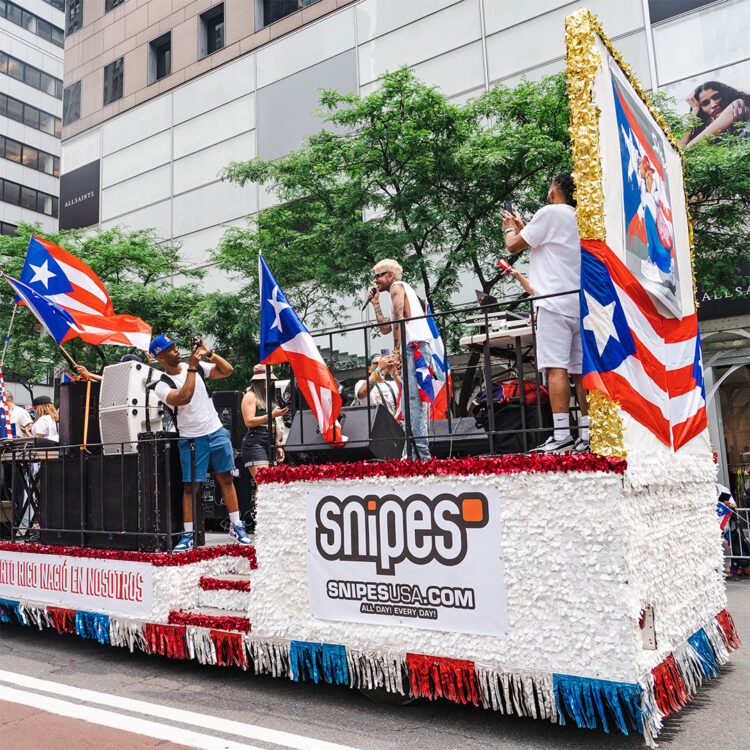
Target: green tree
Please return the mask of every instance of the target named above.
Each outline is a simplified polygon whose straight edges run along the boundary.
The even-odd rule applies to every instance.
[[[328,128],[310,137],[301,149],[273,162],[256,159],[229,164],[223,177],[239,185],[254,181],[277,195],[280,203],[259,213],[247,228],[231,228],[225,234],[215,256],[222,268],[246,276],[245,297],[257,299],[256,254],[262,252],[299,313],[313,324],[342,314],[345,296],[359,293],[368,282],[372,265],[382,257],[395,257],[404,266],[406,278],[418,284],[434,307],[447,307],[461,270],[472,270],[483,290],[489,293],[501,278],[496,267],[497,248],[503,246],[501,219],[503,201],[511,200],[518,209],[532,211],[544,202],[550,176],[570,166],[567,105],[564,76],[548,77],[539,82],[523,82],[513,89],[496,87],[464,105],[450,104],[442,94],[418,80],[407,67],[385,75],[378,90],[364,97],[332,91],[321,92],[321,115]]]
[[[128,314],[140,317],[150,324],[156,333],[165,331],[184,338],[194,333],[207,298],[194,284],[202,277],[202,272],[187,268],[180,260],[178,247],[158,240],[154,229],[129,231],[116,227],[91,233],[80,230],[68,230],[50,233],[43,232],[40,226],[21,223],[15,236],[0,236],[0,266],[6,274],[17,277],[22,269],[30,236],[34,234],[64,247],[90,266],[102,281],[110,296],[116,314]],[[4,367],[18,376],[33,396],[33,383],[45,379],[51,369],[62,365],[70,368],[53,339],[43,331],[29,310],[19,307],[15,319]],[[76,361],[94,371],[109,363],[116,362],[126,350],[121,347],[102,346],[96,347],[74,338],[64,346]],[[6,286],[6,293],[0,297],[0,328],[6,332],[12,314],[14,294],[10,286]],[[173,286],[171,279],[174,274],[182,274],[186,284],[179,287]]]

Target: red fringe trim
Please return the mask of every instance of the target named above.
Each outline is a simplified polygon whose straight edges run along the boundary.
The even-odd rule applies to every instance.
[[[186,640],[186,627],[147,623],[144,627],[144,635],[149,653],[162,655],[169,658],[182,659],[188,659],[189,657]]]
[[[246,592],[250,592],[251,582],[248,580],[235,581],[202,576],[199,582],[201,590],[233,590]]]
[[[469,661],[407,653],[406,659],[410,677],[412,695],[416,697],[425,697],[431,699],[442,697],[457,703],[478,705],[481,695],[474,669],[474,662]]]
[[[75,620],[75,610],[66,609],[52,606],[47,606],[47,614],[58,633],[76,633]]]
[[[306,465],[294,467],[285,464],[260,468],[256,480],[260,483],[289,483],[299,481],[316,481],[340,479],[353,479],[379,476],[390,477],[413,477],[420,476],[512,474],[523,472],[591,472],[596,471],[623,474],[627,466],[626,461],[618,458],[597,456],[590,454],[546,455],[542,454],[532,455],[513,454],[504,456],[479,458],[475,457],[444,459],[432,459],[428,461],[398,460],[376,463],[358,462],[343,464]]]
[[[239,633],[230,633],[217,630],[210,630],[210,637],[215,647],[217,660],[217,665],[224,666],[238,666],[246,670],[248,666],[247,656],[243,642],[242,637]]]
[[[169,612],[168,620],[169,624],[187,626],[188,625],[207,628],[215,630],[230,631],[237,631],[247,633],[251,631],[251,626],[250,622],[247,618],[232,616],[211,616],[198,613],[186,612],[182,610]]]
[[[724,642],[728,649],[735,650],[741,646],[742,642],[738,634],[731,614],[724,608],[716,617],[719,624],[722,629],[724,636]]]
[[[678,711],[691,699],[675,662],[674,657],[671,653],[666,659],[652,670],[655,686],[655,695],[658,708],[666,717],[673,711]]]
[[[69,547],[34,544],[18,544],[7,542],[0,542],[0,551],[5,551],[87,558],[151,563],[154,567],[174,567],[222,557],[246,557],[250,562],[250,569],[257,569],[256,555],[254,547],[250,545],[227,545],[197,548],[187,552],[176,554],[162,552],[154,553],[146,553],[124,550],[103,550],[81,547]]]

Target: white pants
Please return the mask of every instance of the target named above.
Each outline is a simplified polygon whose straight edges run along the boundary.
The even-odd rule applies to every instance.
[[[537,367],[540,371],[550,368],[562,368],[573,374],[580,374],[582,370],[582,348],[579,318],[569,317],[545,308],[538,308],[536,328],[537,340]]]

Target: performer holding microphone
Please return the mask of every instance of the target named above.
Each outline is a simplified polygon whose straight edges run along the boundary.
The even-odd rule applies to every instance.
[[[154,391],[160,400],[174,409],[180,438],[178,443],[183,483],[183,509],[184,531],[173,551],[180,552],[192,550],[194,542],[192,507],[192,482],[196,481],[198,495],[205,480],[209,462],[212,467],[231,521],[229,531],[230,538],[244,545],[252,543],[239,514],[237,497],[231,473],[235,467],[230,435],[221,422],[204,383],[204,378],[218,379],[230,376],[233,371],[232,364],[208,349],[201,339],[191,339],[191,351],[187,366],[183,363],[175,342],[164,334],[152,339],[148,352],[164,366],[165,372],[155,386]],[[191,473],[190,439],[195,443],[195,477]],[[211,364],[200,362],[204,356]]]
[[[579,294],[569,294],[535,301],[537,312],[537,365],[539,370],[546,370],[554,425],[554,435],[533,451],[542,453],[585,452],[589,447],[589,426],[588,409],[582,382],[582,351],[580,327]],[[506,246],[510,253],[517,254],[530,247],[529,290],[541,296],[555,294],[580,288],[580,242],[575,213],[574,183],[571,173],[560,173],[553,179],[548,192],[548,205],[540,209],[526,226],[516,212],[504,211],[503,218]],[[574,382],[582,415],[577,441],[572,438],[569,424],[570,376]]]

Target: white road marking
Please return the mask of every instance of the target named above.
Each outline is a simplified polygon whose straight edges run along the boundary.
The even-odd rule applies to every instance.
[[[358,750],[353,747],[305,736],[176,708],[76,687],[57,682],[40,679],[17,673],[0,670],[0,682],[117,709],[211,730],[216,732],[282,746],[296,750]],[[176,738],[172,733],[178,731],[189,731],[112,713],[111,716],[120,716],[123,720],[123,726],[115,726],[102,721],[94,722],[169,740],[178,743],[190,745],[191,743]],[[250,746],[215,740],[226,744],[203,745],[193,743],[195,747],[213,750],[228,748],[239,750],[250,750]],[[129,728],[134,721],[140,721],[166,731],[165,735]],[[25,695],[33,695],[35,703],[26,703],[54,713],[58,711],[40,704],[44,696],[20,691],[13,691]],[[67,706],[83,709],[87,707],[51,698],[46,699]],[[0,696],[0,700],[5,699],[10,688],[4,688]],[[89,711],[98,711],[104,715],[111,713],[90,707]],[[207,737],[197,733],[195,737]],[[25,703],[24,699],[14,702]]]
[[[5,687],[2,692],[1,700],[28,706],[51,713],[111,728],[164,740],[202,750],[262,750],[258,747],[219,738],[186,729],[166,725],[106,710],[9,687]]]

